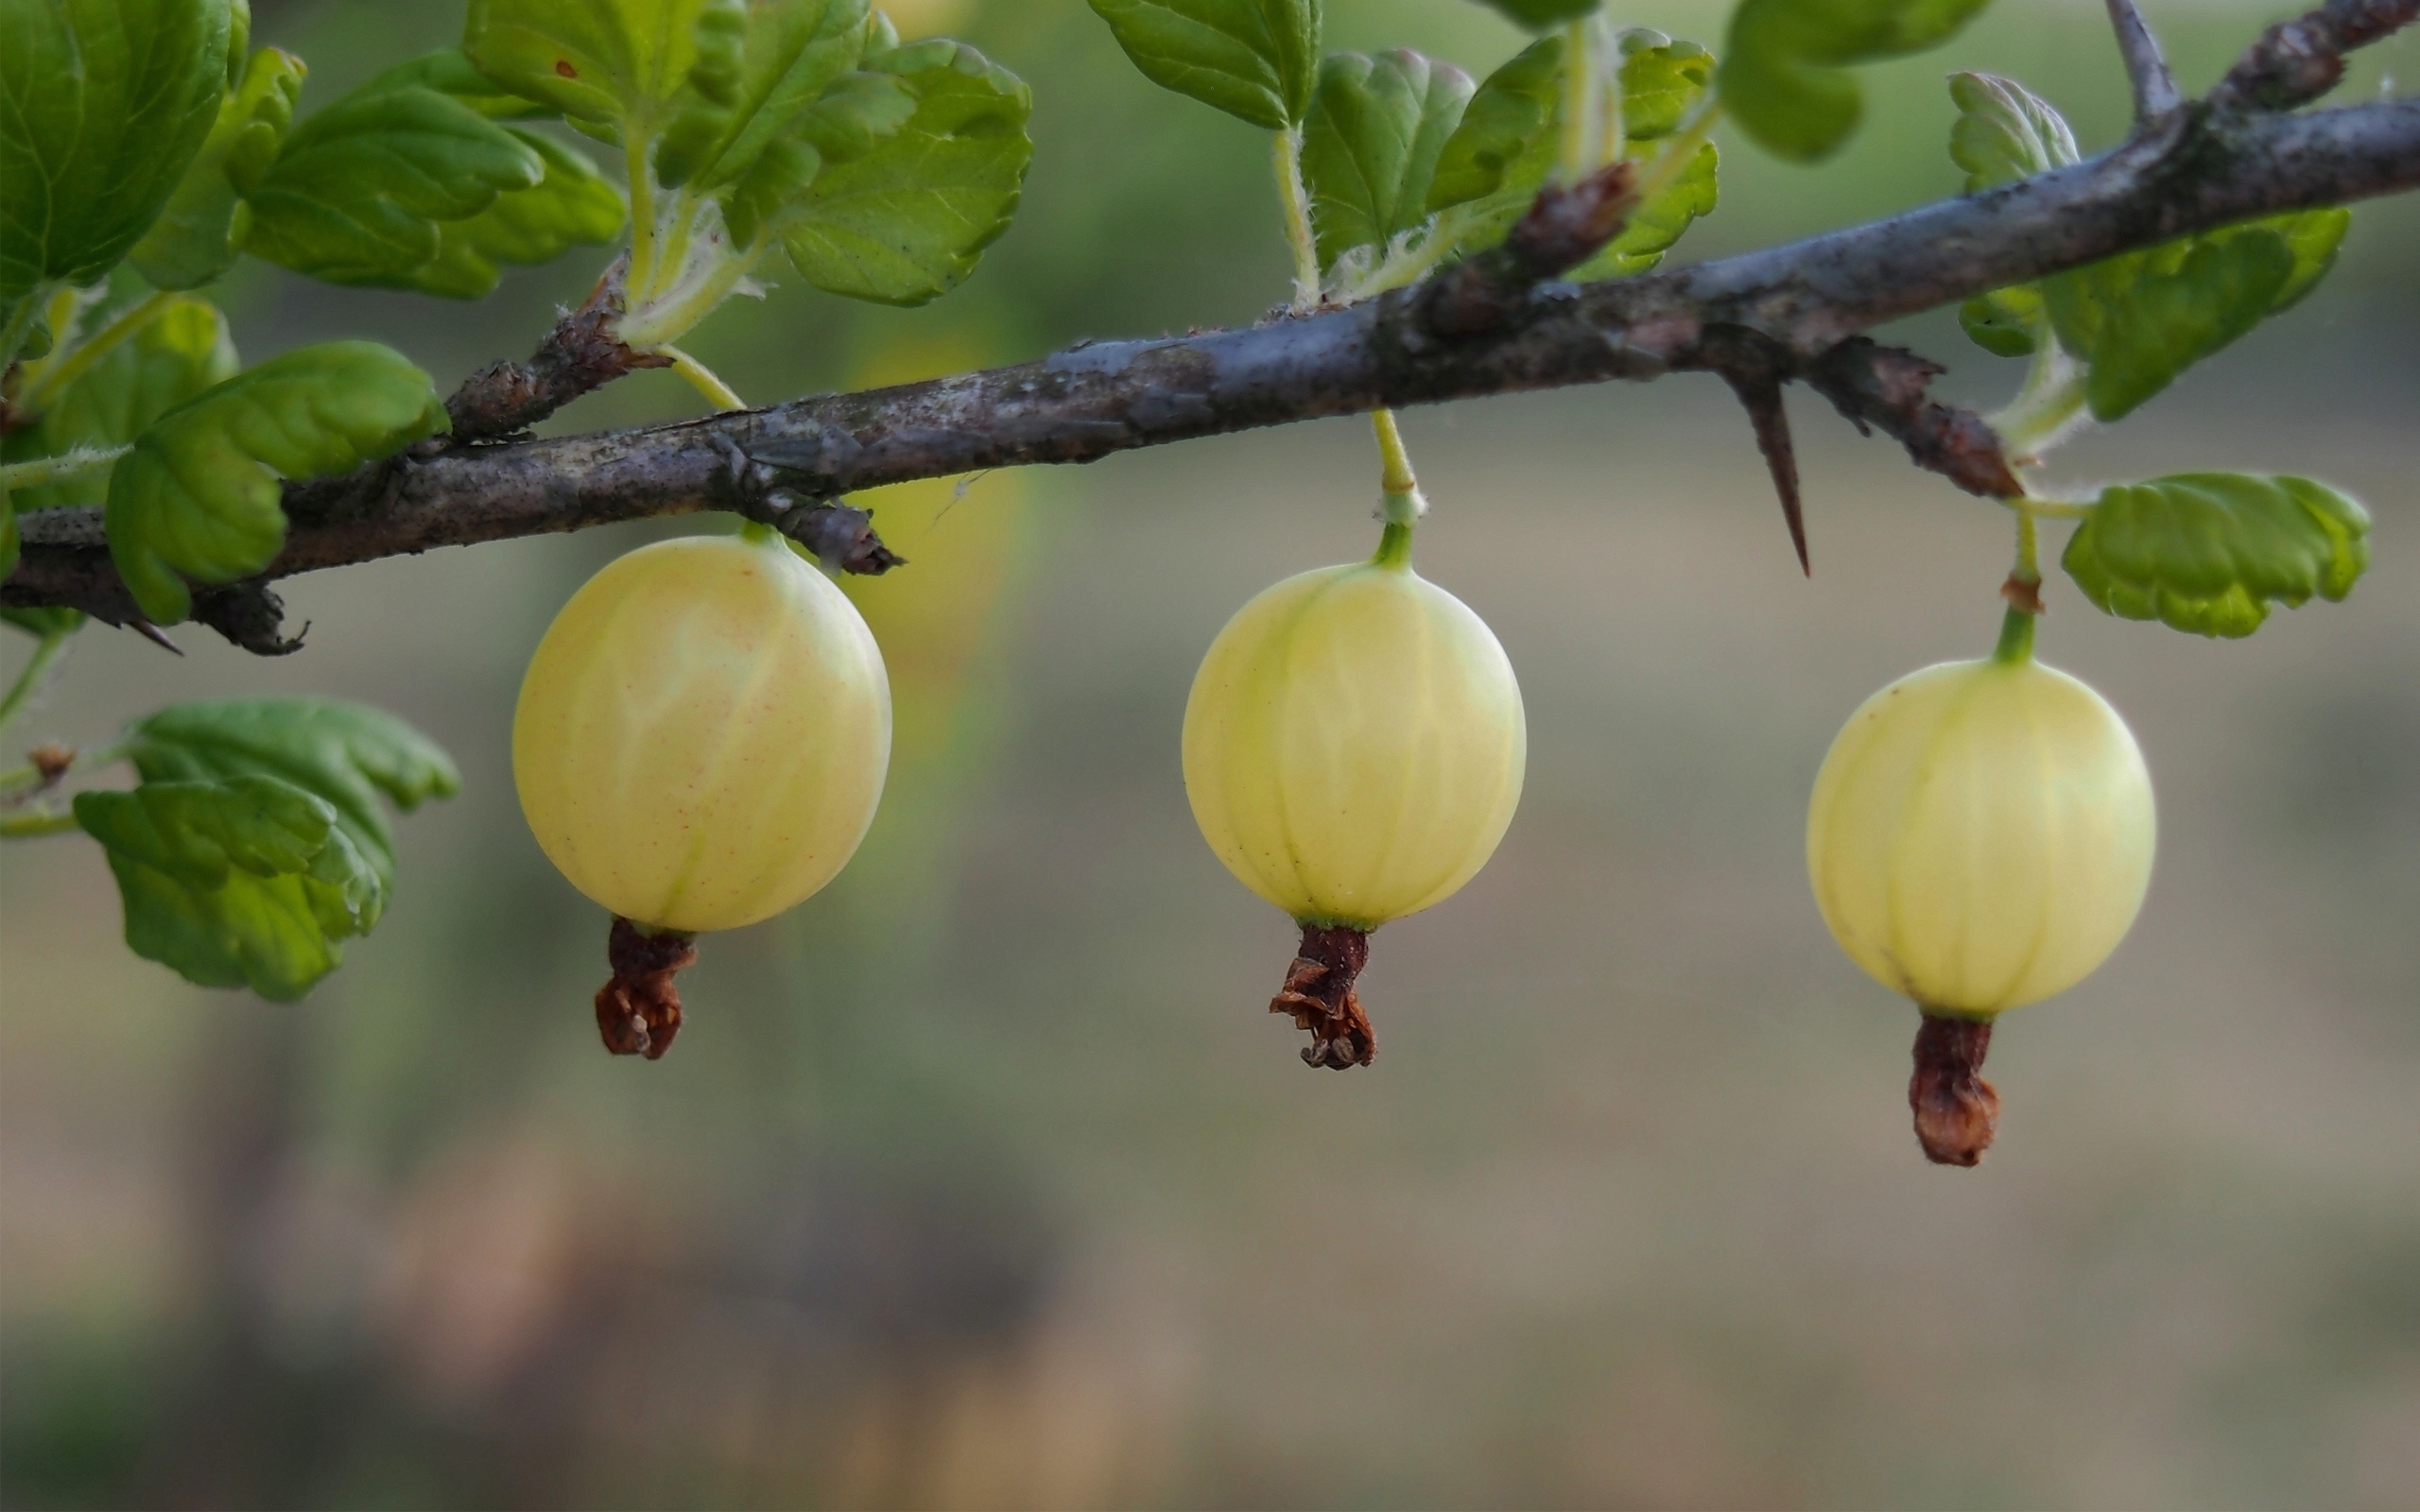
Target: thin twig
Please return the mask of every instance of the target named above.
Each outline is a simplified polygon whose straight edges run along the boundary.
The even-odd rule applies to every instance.
[[[2316,99],[2333,88],[2342,78],[2343,54],[2377,42],[2420,19],[2420,0],[2332,0],[2296,19],[2271,26],[2210,94],[2210,103],[2221,108],[2288,111]]]
[[[1003,466],[1092,461],[1126,450],[1340,414],[1688,370],[1720,371],[1742,332],[1787,356],[1794,376],[1825,376],[1834,401],[1859,393],[1854,361],[1824,368],[1821,359],[1858,333],[1891,319],[2237,220],[2420,188],[2420,99],[2395,99],[2299,114],[2174,112],[2162,128],[2088,163],[1806,241],[1622,281],[1528,289],[1479,330],[1454,334],[1430,319],[1429,285],[1253,327],[1085,345],[1023,365],[855,394],[815,396],[751,413],[580,437],[452,447],[440,445],[347,477],[287,487],[287,544],[257,580],[198,593],[198,616],[223,595],[259,593],[263,581],[406,553],[664,515],[733,507],[731,453],[773,470],[793,495],[826,501],[863,488]],[[110,562],[99,510],[59,507],[23,520],[24,557],[0,603],[71,606],[120,620],[134,610]],[[1858,415],[1962,467],[1988,469],[1963,412],[1924,402]],[[1899,404],[1905,385],[1881,384],[1871,392]]]
[[[2182,99],[2159,43],[2135,0],[2106,0],[2118,49],[2134,94],[2137,127],[2146,125],[2179,106]]]

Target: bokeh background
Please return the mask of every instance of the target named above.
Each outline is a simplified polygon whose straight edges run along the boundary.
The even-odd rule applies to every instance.
[[[1913,1011],[1856,972],[1828,941],[1803,882],[1803,800],[1838,723],[1891,677],[1991,645],[2009,523],[1807,403],[1798,407],[1815,576],[1800,578],[1743,421],[1711,379],[1510,399],[1406,417],[1431,498],[1420,562],[1495,626],[1525,682],[1532,741],[1526,801],[1492,867],[1451,902],[1383,932],[1366,985],[1386,1052],[1372,1071],[1312,1074],[1267,1002],[1293,931],[1226,875],[1192,831],[1176,739],[1193,663],[1229,612],[1278,576],[1368,551],[1376,467],[1365,426],[1344,421],[873,498],[909,570],[856,585],[898,684],[900,751],[881,821],[839,884],[786,918],[706,942],[678,1052],[656,1065],[607,1057],[591,1021],[607,920],[547,868],[516,814],[506,747],[519,669],[562,598],[652,525],[441,553],[293,583],[309,649],[263,662],[189,631],[182,660],[97,627],[20,736],[93,740],[166,699],[266,693],[354,696],[401,712],[458,755],[463,794],[400,823],[404,881],[381,929],[300,1006],[193,988],[122,951],[113,885],[95,848],[71,836],[0,853],[0,1497],[13,1506],[2410,1505],[2420,1501],[2420,202],[2366,207],[2329,285],[2056,467],[2071,481],[2223,465],[2318,474],[2369,502],[2378,563],[2348,604],[2281,614],[2246,644],[2104,619],[2055,580],[2043,654],[2100,686],[2135,725],[2159,784],[2161,868],[2133,939],[2086,985],[2004,1022],[1991,1066],[2008,1103],[2001,1146],[1973,1173],[1925,1165],[1903,1103]],[[968,36],[1034,82],[1037,155],[1022,216],[965,290],[923,312],[872,311],[789,286],[720,314],[691,345],[754,401],[1028,355],[1067,339],[1250,319],[1283,293],[1285,263],[1256,135],[1134,77],[1080,0],[922,0],[902,20]],[[1725,139],[1724,203],[1682,255],[1746,248],[1954,193],[1944,71],[1982,66],[2024,77],[2104,146],[2124,122],[2123,87],[2093,0],[2007,0],[1945,50],[1872,73],[1868,124],[1837,163],[1787,170]],[[526,350],[595,274],[595,255],[522,275],[475,307],[329,288],[252,267],[227,293],[250,357],[341,331],[395,342],[441,380]],[[255,0],[259,36],[311,61],[310,103],[457,31],[459,0]],[[1413,43],[1483,71],[1517,39],[1464,0],[1331,0],[1333,46]],[[2285,8],[2174,1],[2151,8],[2193,88]],[[581,429],[696,412],[675,379],[641,372],[562,417]],[[1934,316],[1894,334],[1952,365],[1955,391],[1993,404],[2017,376]],[[2365,54],[2347,94],[2420,80],[2420,39]],[[1633,19],[1716,42],[1720,6],[1638,0]]]

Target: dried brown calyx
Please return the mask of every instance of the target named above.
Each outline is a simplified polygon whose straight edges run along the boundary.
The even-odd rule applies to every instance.
[[[650,932],[624,918],[615,918],[609,938],[609,959],[614,974],[595,999],[598,1029],[606,1048],[614,1055],[641,1055],[651,1060],[663,1057],[682,1025],[682,1005],[672,976],[697,960],[695,936],[675,931]]]
[[[1979,1075],[1992,1036],[1992,1022],[1925,1013],[1913,1048],[1914,1071],[1908,1090],[1915,1131],[1927,1158],[1935,1163],[1973,1167],[1996,1139],[2000,1104],[1996,1089]]]
[[[1306,1065],[1340,1070],[1372,1063],[1375,1057],[1374,1032],[1357,999],[1355,983],[1368,961],[1368,935],[1359,929],[1304,924],[1299,954],[1289,966],[1283,989],[1270,1004],[1270,1012],[1291,1016],[1298,1027],[1312,1033],[1313,1042],[1300,1052]]]

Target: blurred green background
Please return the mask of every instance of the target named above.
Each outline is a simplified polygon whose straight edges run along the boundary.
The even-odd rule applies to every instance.
[[[20,735],[91,741],[166,699],[265,692],[355,696],[399,711],[457,753],[463,795],[401,823],[403,885],[380,931],[298,1007],[192,988],[121,950],[114,890],[96,848],[68,837],[0,855],[0,1498],[12,1506],[2409,1505],[2420,1491],[2420,203],[2366,207],[2334,281],[2130,421],[2061,455],[2063,480],[2229,466],[2319,474],[2369,502],[2378,562],[2348,605],[2285,613],[2238,645],[2104,619],[2055,581],[2043,655],[2100,686],[2135,725],[2160,787],[2161,867],[2133,939],[2086,985],[2003,1023],[1991,1067],[2008,1104],[2000,1148],[1975,1173],[1924,1164],[1903,1102],[1913,1014],[1839,955],[1806,894],[1804,797],[1839,721],[1891,677],[1992,643],[2008,522],[1796,398],[1816,576],[1800,578],[1745,426],[1720,385],[1697,378],[1413,412],[1405,426],[1433,500],[1420,563],[1496,627],[1525,682],[1532,736],[1526,801],[1494,864],[1456,900],[1382,933],[1365,986],[1386,1052],[1372,1071],[1313,1075],[1266,1003],[1293,931],[1228,877],[1194,834],[1177,767],[1177,727],[1194,662],[1229,612],[1278,576],[1369,550],[1376,468],[1365,425],[1340,421],[873,498],[909,570],[856,585],[898,683],[900,751],[877,829],[839,884],[787,917],[705,943],[678,1051],[658,1065],[607,1057],[592,1025],[606,920],[545,865],[516,813],[506,740],[521,664],[581,577],[662,527],[618,528],[383,563],[292,584],[308,651],[264,662],[188,630],[183,661],[96,627]],[[689,344],[753,401],[1027,355],[1066,340],[1250,319],[1283,294],[1286,265],[1255,134],[1140,80],[1079,0],[924,0],[901,19],[966,35],[1034,83],[1036,158],[1021,218],[965,290],[922,312],[873,311],[788,287],[724,311]],[[1867,125],[1841,161],[1787,170],[1725,139],[1724,205],[1681,250],[1703,257],[1954,193],[1944,71],[1980,66],[2025,78],[2105,146],[2125,119],[2121,79],[2093,0],[2006,0],[1942,52],[1871,72]],[[336,333],[390,340],[451,383],[528,349],[600,258],[520,275],[476,307],[334,289],[252,266],[226,293],[249,358]],[[255,0],[259,36],[310,60],[308,105],[458,29],[459,0]],[[1331,46],[1418,45],[1483,71],[1517,38],[1463,0],[1331,0]],[[2152,5],[2192,88],[2284,8]],[[566,413],[568,429],[694,414],[676,379],[643,371]],[[1996,403],[2016,378],[1935,315],[1893,334],[1952,364],[1955,392]],[[2420,77],[2420,38],[2364,54],[2346,96]],[[1628,17],[1716,43],[1721,7],[1651,0]]]

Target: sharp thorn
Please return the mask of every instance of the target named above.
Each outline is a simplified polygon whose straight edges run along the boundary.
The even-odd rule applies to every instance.
[[[1780,503],[1803,575],[1812,576],[1792,441],[1779,381],[1760,375],[1753,377],[1732,377],[1728,380],[1748,414]]]

